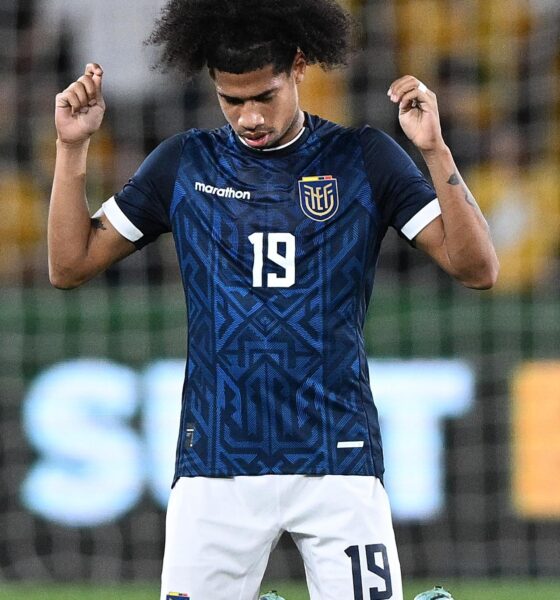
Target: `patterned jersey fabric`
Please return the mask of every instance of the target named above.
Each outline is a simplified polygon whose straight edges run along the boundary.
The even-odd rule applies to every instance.
[[[389,224],[410,240],[439,213],[435,192],[402,149],[386,135],[369,127],[352,130],[307,114],[305,133],[294,143],[272,153],[247,148],[229,126],[209,131],[191,130],[165,141],[146,160],[124,189],[104,205],[104,212],[118,230],[140,248],[167,231],[173,233],[184,286],[188,315],[188,346],[180,432],[177,451],[176,477],[278,474],[321,474],[384,475],[378,416],[371,393],[363,335],[364,320],[372,290],[380,245]]]

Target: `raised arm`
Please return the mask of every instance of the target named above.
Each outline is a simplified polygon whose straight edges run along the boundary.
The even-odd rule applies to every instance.
[[[443,140],[441,129],[436,95],[417,79],[408,75],[393,82],[387,94],[393,102],[399,104],[399,119],[403,131],[421,152],[430,173],[441,206],[441,215],[422,230],[415,239],[416,245],[428,254],[447,272],[467,287],[478,289],[488,289],[494,285],[498,276],[499,264],[486,222],[473,196],[470,192],[457,169],[450,150]]]
[[[92,63],[87,65],[84,75],[56,97],[55,120],[57,132],[57,152],[48,223],[48,252],[50,281],[56,288],[67,289],[76,287],[92,278],[117,261],[134,252],[135,246],[116,231],[106,217],[91,218],[86,196],[86,178],[87,156],[91,136],[100,128],[105,110],[105,104],[102,93],[102,82],[103,72],[100,66]]]

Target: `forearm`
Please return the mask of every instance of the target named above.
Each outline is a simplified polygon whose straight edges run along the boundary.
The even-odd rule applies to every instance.
[[[416,243],[449,273],[468,287],[484,289],[494,286],[499,267],[487,224],[473,197],[461,177],[450,152],[443,140],[436,95],[418,79],[410,75],[405,75],[392,83],[388,92],[391,101],[399,105],[399,121],[406,135],[422,153],[430,172],[441,207],[442,217],[426,227],[416,237]]]
[[[475,288],[483,288],[492,287],[497,277],[499,266],[487,223],[471,193],[462,178],[456,166],[449,148],[443,144],[439,149],[423,153],[441,206],[444,235],[443,243],[448,257],[451,274],[467,286]]]
[[[114,227],[104,215],[97,219],[91,219],[86,197],[86,177],[87,157],[90,138],[101,126],[105,110],[105,104],[102,93],[102,68],[97,63],[88,63],[84,75],[56,96],[55,117],[58,138],[55,170],[48,222],[49,272],[51,283],[56,287],[67,289],[75,287],[94,277],[112,264],[135,251],[135,246]]]
[[[60,287],[66,287],[63,282],[74,277],[73,273],[85,263],[91,227],[91,219],[86,197],[86,168],[89,140],[74,144],[67,144],[57,141],[57,156],[50,205],[48,223],[48,249],[50,278],[53,284]]]

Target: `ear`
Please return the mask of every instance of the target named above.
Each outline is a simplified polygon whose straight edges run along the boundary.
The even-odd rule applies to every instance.
[[[296,84],[300,84],[304,80],[307,63],[305,56],[302,51],[298,48],[294,61],[292,69],[294,76]]]

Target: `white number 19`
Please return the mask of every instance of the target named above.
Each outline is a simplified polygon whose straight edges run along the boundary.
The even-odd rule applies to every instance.
[[[289,233],[268,233],[268,259],[285,270],[285,276],[280,276],[275,273],[267,273],[267,287],[274,288],[287,288],[295,285],[295,236]],[[260,232],[250,235],[249,240],[254,248],[253,283],[253,287],[263,287],[264,251],[264,233]],[[285,244],[285,256],[279,253],[278,248],[278,244]]]

